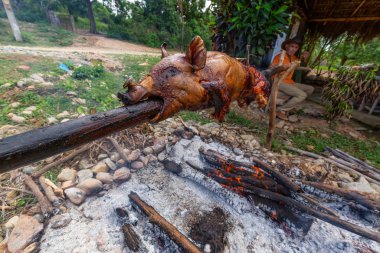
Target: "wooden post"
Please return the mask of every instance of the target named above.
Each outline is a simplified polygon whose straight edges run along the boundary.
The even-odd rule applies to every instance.
[[[11,26],[12,31],[16,41],[21,42],[23,41],[19,27],[12,8],[10,2],[10,0],[2,0],[8,20]]]

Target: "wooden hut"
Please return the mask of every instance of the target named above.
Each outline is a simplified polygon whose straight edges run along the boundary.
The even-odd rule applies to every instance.
[[[293,23],[293,35],[295,31],[300,38],[307,31],[313,35],[321,35],[328,38],[334,39],[344,33],[351,35],[357,35],[361,40],[365,41],[371,39],[380,35],[380,0],[344,0],[340,1],[322,0],[297,0],[295,3],[295,7],[302,18],[302,19]]]

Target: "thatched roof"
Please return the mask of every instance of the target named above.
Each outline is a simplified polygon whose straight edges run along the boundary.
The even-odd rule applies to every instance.
[[[306,16],[308,30],[312,33],[320,34],[329,38],[335,38],[346,32],[350,35],[358,35],[361,39],[366,40],[371,39],[380,35],[380,0],[310,0],[297,0],[297,4],[303,11]]]

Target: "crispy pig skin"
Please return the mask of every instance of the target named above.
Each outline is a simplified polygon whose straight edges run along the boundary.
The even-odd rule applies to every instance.
[[[164,102],[161,112],[151,121],[156,122],[170,117],[181,110],[189,110],[193,111],[210,107],[215,107],[215,112],[211,115],[219,121],[223,121],[226,113],[228,113],[231,101],[237,101],[240,107],[248,106],[250,102],[256,100],[261,107],[265,106],[270,92],[270,84],[261,72],[252,67],[247,67],[237,60],[221,52],[207,52],[202,39],[197,35],[191,42],[187,50],[186,54],[177,54],[169,56],[166,50],[166,45],[161,47],[162,51],[162,60],[153,67],[150,73],[136,83],[129,82],[126,86],[129,87],[127,93],[119,94],[119,97],[125,105],[136,103],[141,100],[152,97],[160,97]]]

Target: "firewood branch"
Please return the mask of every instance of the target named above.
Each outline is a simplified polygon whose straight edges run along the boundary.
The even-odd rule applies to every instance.
[[[37,199],[40,204],[42,213],[45,217],[49,217],[52,213],[53,212],[53,208],[50,202],[49,201],[40,190],[37,184],[33,181],[32,177],[28,176],[29,175],[24,175],[24,182],[27,187],[31,190],[33,194]]]
[[[187,252],[196,253],[201,253],[202,251],[184,235],[176,228],[158,213],[153,207],[144,202],[136,193],[132,192],[129,195],[130,200],[146,215],[149,217],[150,222],[159,226],[163,231],[167,233],[170,238]]]
[[[89,149],[90,147],[90,145],[86,145],[62,158],[47,165],[38,171],[32,174],[33,179],[34,178],[38,178],[48,171],[52,168],[65,162],[70,160],[75,157],[79,154]]]

